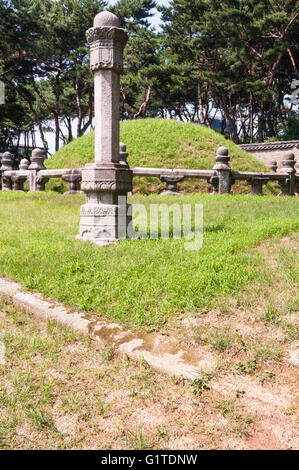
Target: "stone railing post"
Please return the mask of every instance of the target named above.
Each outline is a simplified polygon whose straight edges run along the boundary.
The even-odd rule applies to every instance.
[[[120,142],[119,151],[119,163],[123,165],[124,166],[129,167],[128,163],[127,162],[128,154],[126,150],[126,145],[124,143]]]
[[[127,225],[131,218],[127,216],[128,208],[126,203],[127,193],[132,190],[132,171],[120,159],[119,122],[120,116],[120,76],[123,64],[123,51],[128,39],[127,31],[121,28],[119,19],[113,14],[105,11],[100,13],[95,17],[93,27],[86,32],[87,41],[90,45],[90,66],[94,76],[95,102],[95,164],[87,164],[82,170],[82,191],[86,193],[87,203],[81,207],[80,228],[79,239],[90,241],[100,246],[105,246],[116,242],[127,237]]]
[[[210,194],[213,195],[214,195],[218,194],[219,186],[219,176],[218,176],[216,171],[215,170],[215,174],[207,180],[207,183],[211,185],[212,186]]]
[[[13,165],[14,163],[12,154],[10,152],[6,152],[2,155],[2,159],[1,164],[2,162],[1,169],[2,191],[7,191],[12,190],[12,182],[11,177],[5,176],[5,171],[9,171],[13,170]]]
[[[22,159],[20,163],[19,170],[24,171],[28,170],[30,163],[25,157],[24,159]]]
[[[276,173],[278,168],[278,164],[276,160],[275,162],[274,160],[270,162],[267,166],[270,171],[274,173]]]
[[[12,178],[12,189],[15,191],[24,191],[24,184],[27,179],[27,176],[21,175],[17,172],[12,175],[11,180]],[[29,162],[26,158],[21,160],[19,168],[20,171],[27,171],[29,166]]]
[[[228,149],[225,147],[221,147],[217,149],[217,154],[215,158],[216,163],[213,169],[218,177],[218,194],[230,193],[233,182],[231,168],[229,164],[230,157],[228,155]],[[212,187],[216,186],[216,181]],[[215,194],[215,189],[212,193]]]
[[[295,166],[295,157],[293,153],[289,152],[285,154],[284,159],[282,162],[282,168],[281,168],[279,173],[286,174],[288,175],[285,180],[279,181],[279,185],[281,189],[281,193],[278,195],[283,196],[287,195],[292,196],[295,194],[295,181],[296,183],[295,174],[296,173]]]
[[[32,151],[31,160],[31,161],[30,165],[28,169],[30,170],[29,177],[29,191],[41,191],[45,190],[45,185],[48,180],[48,178],[39,177],[38,175],[38,171],[46,169],[44,165],[44,158],[41,150],[37,148]]]

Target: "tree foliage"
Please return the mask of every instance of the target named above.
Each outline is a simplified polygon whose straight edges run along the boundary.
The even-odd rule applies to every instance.
[[[21,134],[38,130],[46,148],[46,132],[52,130],[55,134],[55,148],[83,134],[93,126],[93,78],[89,70],[89,48],[85,39],[85,31],[91,26],[95,15],[106,7],[119,16],[123,27],[129,30],[129,41],[125,51],[125,69],[121,84],[121,119],[136,119],[150,116],[195,121],[210,127],[216,117],[220,122],[220,131],[228,134],[233,141],[261,141],[265,139],[297,137],[298,108],[286,99],[291,93],[291,83],[299,77],[299,0],[171,0],[168,7],[159,7],[162,25],[159,32],[149,25],[156,5],[155,0],[120,0],[112,7],[104,0],[1,0],[0,5],[0,78],[6,85],[6,106],[0,105],[0,150],[5,150],[12,140],[19,140]]]

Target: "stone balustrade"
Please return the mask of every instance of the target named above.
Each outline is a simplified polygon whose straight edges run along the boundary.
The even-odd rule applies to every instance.
[[[252,189],[251,194],[262,195],[264,186],[269,182],[277,182],[280,189],[280,196],[292,195],[299,195],[299,162],[296,166],[295,155],[291,152],[285,152],[281,169],[277,172],[277,161],[271,161],[269,165],[269,172],[245,172],[233,171],[229,164],[230,160],[227,147],[219,147],[215,159],[215,166],[210,170],[153,168],[133,167],[129,168],[127,161],[126,144],[120,143],[119,152],[121,165],[131,170],[133,176],[144,177],[155,177],[166,184],[166,189],[160,195],[180,195],[177,185],[187,178],[192,178],[206,181],[211,187],[211,194],[230,194],[235,181],[245,181]],[[81,168],[73,169],[54,169],[46,170],[40,150],[36,149],[32,152],[31,163],[24,159],[20,162],[19,170],[13,170],[13,158],[9,152],[3,153],[1,170],[2,176],[2,191],[23,191],[25,181],[29,181],[29,191],[44,191],[48,181],[53,178],[60,178],[69,184],[69,190],[64,194],[76,194],[81,192],[80,187],[82,179],[82,172]]]

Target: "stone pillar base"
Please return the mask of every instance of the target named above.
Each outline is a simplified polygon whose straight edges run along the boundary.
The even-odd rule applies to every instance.
[[[183,193],[176,191],[172,191],[166,190],[161,193],[160,192],[160,196],[182,196],[183,194]]]
[[[98,246],[107,246],[116,242],[127,238],[127,231],[128,225],[131,221],[131,207],[127,203],[126,193],[132,189],[132,171],[128,169],[114,165],[105,166],[95,165],[86,165],[82,172],[82,189],[87,198],[86,204],[81,206],[80,215],[80,232],[76,239],[92,242]]]
[[[86,204],[81,206],[80,231],[77,238],[81,240],[90,241],[100,246],[105,246],[115,243],[119,240],[126,239],[128,225],[131,221],[131,217],[127,215],[131,212],[131,206],[126,203],[126,197],[122,196],[120,205],[108,204]]]
[[[112,245],[114,245],[119,241],[117,240],[103,240],[92,238],[82,237],[79,235],[78,234],[75,238],[79,240],[92,243],[99,247],[104,247]]]

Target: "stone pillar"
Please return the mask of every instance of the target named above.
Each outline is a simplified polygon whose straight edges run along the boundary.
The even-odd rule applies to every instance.
[[[295,157],[293,153],[291,152],[287,152],[289,153],[286,153],[282,162],[282,168],[280,169],[280,173],[289,175],[284,179],[286,180],[279,181],[279,185],[281,189],[281,193],[278,195],[283,196],[289,195],[290,196],[294,196],[295,192],[295,184],[296,180],[295,175],[296,172],[295,167]]]
[[[95,97],[95,164],[86,164],[82,171],[82,191],[86,193],[87,201],[81,208],[80,228],[79,239],[90,241],[100,246],[105,246],[116,242],[120,239],[126,238],[127,225],[130,221],[127,215],[128,207],[126,203],[127,193],[132,190],[132,171],[125,165],[120,155],[119,129],[120,109],[119,97],[120,93],[120,77],[123,61],[123,51],[128,39],[127,30],[121,29],[119,19],[113,14],[109,12],[102,12],[95,17],[93,27],[86,32],[87,41],[90,45],[90,67],[94,75]]]
[[[37,173],[41,170],[46,169],[44,165],[44,159],[43,155],[42,150],[38,149],[34,149],[32,152],[31,157],[31,161],[30,165],[28,169],[30,170],[29,177],[29,191],[40,191],[45,189],[45,184],[48,180],[48,178],[39,178]]]
[[[216,164],[213,169],[215,170],[219,179],[218,188],[218,194],[230,193],[233,182],[231,171],[231,168],[229,164],[230,157],[228,155],[228,149],[225,147],[221,147],[217,150],[217,154],[215,158]]]
[[[13,170],[13,157],[10,152],[5,152],[2,156],[1,166],[2,180],[2,191],[8,191],[12,189],[12,184],[11,177],[5,176],[5,171],[9,171]]]

